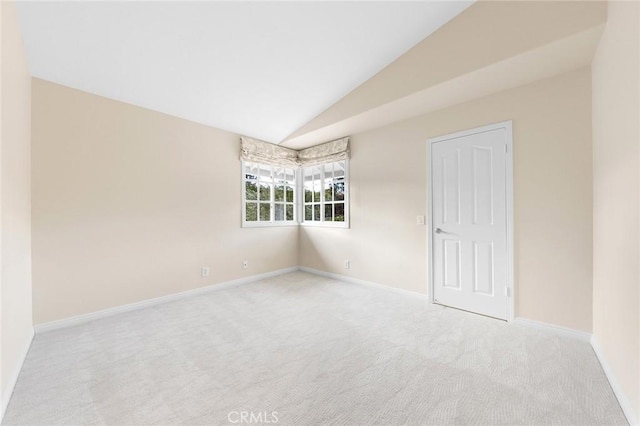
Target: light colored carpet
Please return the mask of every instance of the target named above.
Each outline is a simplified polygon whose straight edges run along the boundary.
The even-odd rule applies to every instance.
[[[169,424],[239,424],[241,412],[253,412],[255,418],[283,425],[354,425],[447,424],[614,425],[627,423],[589,344],[447,308],[430,305],[424,299],[296,272],[286,275],[37,335],[18,381],[3,424],[12,425],[95,424],[114,425]]]

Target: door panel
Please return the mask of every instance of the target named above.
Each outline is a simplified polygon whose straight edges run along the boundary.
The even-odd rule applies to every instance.
[[[493,224],[493,199],[492,159],[493,153],[491,147],[477,146],[472,146],[472,150],[473,164],[472,162],[473,171],[471,177],[473,181],[472,185],[473,189],[473,224]]]
[[[493,247],[493,242],[483,242],[473,241],[473,287],[473,292],[493,296],[494,294],[494,270]]]
[[[507,128],[496,128],[466,135],[440,139],[432,143],[431,154],[432,221],[433,281],[434,300],[438,303],[503,319],[507,317],[507,298],[506,291],[508,279],[506,173]]]
[[[461,268],[460,257],[461,259],[460,240],[443,240],[444,261],[443,259],[444,267],[444,277],[443,281],[445,287],[459,289],[461,288],[460,282],[461,280],[460,272]]]
[[[443,198],[442,207],[443,210],[442,215],[443,223],[460,223],[460,181],[459,177],[460,159],[460,150],[456,150],[449,155],[442,156],[442,194]]]

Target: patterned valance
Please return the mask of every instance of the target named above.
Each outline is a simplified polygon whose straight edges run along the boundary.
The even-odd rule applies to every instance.
[[[255,139],[245,137],[241,137],[241,160],[281,166],[307,166],[339,161],[349,158],[349,137],[344,138],[318,145],[298,151]]]
[[[298,151],[298,160],[300,165],[305,166],[334,162],[350,158],[349,157],[349,137],[344,138],[318,145]]]
[[[286,166],[298,166],[298,152],[294,150],[259,140],[246,137],[241,137],[241,160],[273,165]]]

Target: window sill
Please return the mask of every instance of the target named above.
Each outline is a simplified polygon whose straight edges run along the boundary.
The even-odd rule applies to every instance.
[[[297,226],[300,224],[294,221],[282,222],[272,222],[242,222],[242,228],[251,228],[272,227],[282,227]]]
[[[333,228],[346,229],[350,228],[350,226],[349,222],[303,222],[299,225],[306,227],[329,228]]]
[[[242,228],[251,228],[274,227],[279,227],[300,226],[307,227],[324,228],[328,228],[349,229],[350,227],[349,223],[345,222],[340,223],[324,222],[314,223],[316,222],[304,222],[300,223],[296,222],[242,222]]]

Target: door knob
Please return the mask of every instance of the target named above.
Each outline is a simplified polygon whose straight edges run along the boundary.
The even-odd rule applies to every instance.
[[[439,234],[444,232],[442,230],[441,228],[440,228],[436,228],[435,232]]]

